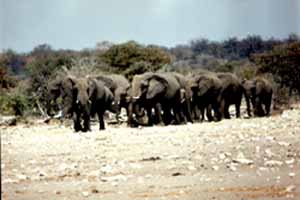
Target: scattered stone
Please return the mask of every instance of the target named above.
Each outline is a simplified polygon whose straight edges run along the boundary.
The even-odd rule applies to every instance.
[[[219,166],[216,166],[216,165],[212,167],[213,170],[218,171],[219,170]]]
[[[61,193],[61,191],[55,191],[54,193],[58,195],[62,194]]]
[[[101,172],[105,173],[109,173],[113,171],[113,170],[112,166],[108,165],[103,166],[100,170],[101,170]]]
[[[273,154],[270,149],[266,149],[265,152],[267,156],[267,157],[271,158],[273,155]]]
[[[119,174],[119,175],[107,177],[101,177],[101,181],[106,182],[115,181],[119,181],[119,180],[123,181],[127,181],[127,177],[121,174]]]
[[[284,147],[290,146],[290,143],[284,142],[285,141],[280,141],[277,143],[281,146],[286,146]]]
[[[197,170],[196,167],[192,166],[188,166],[188,169],[191,171],[196,171]]]
[[[291,178],[295,176],[296,174],[292,172],[288,174]]]
[[[173,176],[182,176],[185,175],[179,172],[176,172],[171,175]]]
[[[89,196],[89,192],[85,191],[83,193],[82,191],[82,195],[85,197],[88,197]]]
[[[290,160],[286,160],[285,163],[289,165],[293,164],[295,161],[295,159],[293,158]]]
[[[270,167],[278,166],[282,166],[283,162],[275,160],[270,160],[266,161],[264,165]]]
[[[285,191],[291,193],[289,192],[293,192],[296,188],[296,186],[294,185],[290,185],[286,187]]]
[[[244,158],[236,158],[238,159],[234,159],[233,162],[243,164],[250,165],[254,163],[252,160]]]
[[[158,156],[154,157],[144,158],[140,161],[155,161],[160,160],[162,159]]]
[[[27,176],[22,174],[18,174],[18,175],[15,176],[19,179],[17,180],[23,181],[29,178]]]

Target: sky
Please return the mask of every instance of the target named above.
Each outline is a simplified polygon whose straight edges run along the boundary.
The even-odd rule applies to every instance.
[[[79,50],[85,48],[94,48],[97,42],[106,41],[118,43],[134,40],[143,44],[156,44],[171,47],[177,44],[185,44],[194,39],[203,38],[219,41],[235,36],[240,38],[255,34],[267,38],[271,37],[282,38],[286,37],[291,33],[300,34],[300,0],[0,0],[0,51],[9,48],[19,52],[27,52],[33,49],[36,45],[47,43],[55,49],[72,49]]]

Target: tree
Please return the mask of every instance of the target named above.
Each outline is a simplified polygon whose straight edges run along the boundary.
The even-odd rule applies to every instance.
[[[293,90],[297,90],[300,95],[300,41],[295,42],[281,45],[274,47],[272,51],[265,53],[258,54],[254,55],[252,59],[257,63],[260,67],[258,71],[260,73],[272,73],[280,84],[281,87],[289,87],[289,94],[291,95]]]
[[[101,59],[109,65],[113,67],[117,68],[121,71],[127,70],[131,66],[134,64],[142,61],[150,64],[151,68],[148,70],[153,70],[158,69],[162,66],[171,62],[170,55],[165,51],[159,47],[155,46],[143,46],[133,41],[129,41],[129,42],[117,45],[114,45],[101,55]]]

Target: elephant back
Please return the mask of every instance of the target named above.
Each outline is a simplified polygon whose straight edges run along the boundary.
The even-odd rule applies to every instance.
[[[269,94],[272,93],[273,89],[272,90],[272,85],[270,81],[263,77],[259,76],[260,77],[257,77],[253,80],[255,81],[257,90],[261,90],[261,92]]]
[[[163,73],[161,74],[156,74],[151,78],[154,78],[160,81],[164,84],[165,84],[166,88],[165,98],[167,99],[171,99],[175,97],[176,97],[176,95],[180,94],[180,85],[178,81],[173,74],[169,73]]]
[[[232,95],[242,95],[243,89],[241,83],[236,75],[232,73],[218,73],[217,76],[221,81],[222,83],[222,89],[223,95],[231,96]]]
[[[98,75],[93,77],[91,78],[93,78],[104,83],[105,86],[108,87],[113,93],[116,90],[117,86],[117,85],[112,78],[111,79],[109,75]]]

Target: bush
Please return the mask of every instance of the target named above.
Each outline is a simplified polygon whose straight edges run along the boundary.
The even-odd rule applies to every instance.
[[[133,64],[122,73],[129,81],[131,81],[134,75],[139,74],[146,73],[144,72],[151,71],[156,71],[154,70],[155,68],[150,65],[152,64],[142,61],[138,62],[137,62]]]
[[[20,88],[17,88],[7,93],[3,93],[0,97],[0,109],[1,113],[9,115],[24,116],[25,112],[31,110],[28,108],[32,108],[31,104],[30,99],[28,96],[23,93],[22,93]]]

